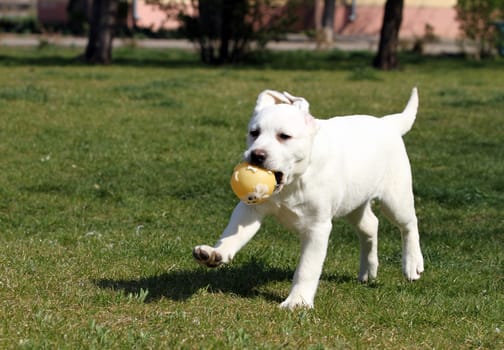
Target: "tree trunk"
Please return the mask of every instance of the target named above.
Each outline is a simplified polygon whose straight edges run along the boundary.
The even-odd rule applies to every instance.
[[[397,52],[399,31],[402,20],[403,5],[404,1],[402,0],[386,0],[383,22],[380,37],[378,53],[374,59],[373,64],[376,68],[384,70],[390,70],[398,67],[398,61]]]
[[[226,63],[230,60],[229,53],[229,46],[232,33],[233,7],[237,1],[227,0],[222,0],[221,11],[221,17],[220,40],[219,56],[218,60],[220,64]]]
[[[322,28],[325,41],[329,44],[333,42],[334,30],[334,26],[335,4],[335,0],[324,0],[324,4],[322,20]]]
[[[68,26],[72,34],[77,35],[84,35],[86,32],[85,26],[89,23],[91,2],[87,0],[69,0],[67,6],[68,22]]]
[[[215,64],[217,60],[215,49],[216,44],[219,33],[220,19],[220,13],[218,12],[219,2],[216,4],[212,4],[212,0],[200,0],[197,2],[198,8],[197,24],[195,28],[189,29],[190,33],[197,38],[200,46],[201,61],[207,64]]]
[[[118,14],[119,0],[93,0],[92,14],[90,22],[90,29],[89,38],[85,54],[85,61],[94,64],[110,64],[112,59],[112,45],[116,27]]]

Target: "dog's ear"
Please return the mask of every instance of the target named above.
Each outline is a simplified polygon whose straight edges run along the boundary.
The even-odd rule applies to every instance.
[[[254,111],[256,113],[266,107],[277,104],[291,104],[292,102],[285,96],[281,93],[277,91],[271,90],[265,90],[259,94]]]
[[[255,114],[266,107],[277,104],[288,104],[292,105],[296,107],[302,111],[310,115],[309,108],[309,103],[303,98],[294,96],[286,92],[281,93],[277,91],[271,90],[265,90],[259,94],[254,111]]]
[[[301,97],[297,97],[292,95],[287,92],[283,92],[283,95],[287,97],[290,101],[291,104],[299,109],[303,112],[305,113],[305,122],[306,124],[310,129],[315,131],[318,130],[318,127],[314,117],[310,114],[309,107],[309,102],[305,99]]]
[[[300,110],[309,114],[309,105],[308,101],[301,97],[297,97],[292,95],[287,92],[283,92],[283,95],[289,100],[291,104],[299,108]]]

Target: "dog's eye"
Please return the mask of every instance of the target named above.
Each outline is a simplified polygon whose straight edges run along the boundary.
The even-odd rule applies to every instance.
[[[284,133],[280,133],[279,135],[278,133],[278,138],[283,141],[284,141],[288,140],[292,138],[292,136]]]
[[[258,129],[254,129],[256,130],[251,130],[249,133],[249,135],[253,138],[257,138],[259,136],[260,132]]]

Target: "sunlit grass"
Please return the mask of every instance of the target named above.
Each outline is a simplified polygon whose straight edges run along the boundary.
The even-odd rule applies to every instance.
[[[496,349],[504,347],[504,223],[503,219],[504,185],[504,74],[495,62],[473,64],[458,60],[404,58],[404,70],[387,74],[364,67],[369,55],[336,53],[274,53],[242,67],[214,69],[198,66],[196,54],[126,49],[115,54],[119,64],[111,67],[83,66],[72,61],[78,51],[49,48],[44,50],[0,51],[0,237],[0,348],[119,348],[383,348],[477,348]],[[236,201],[228,185],[230,173],[243,151],[246,126],[258,93],[265,88],[286,90],[309,99],[313,115],[321,117],[357,113],[380,115],[402,110],[414,85],[420,88],[420,110],[415,126],[405,138],[414,173],[414,186],[426,268],[422,280],[408,284],[401,275],[400,236],[395,228],[381,220],[379,249],[380,265],[378,281],[366,285],[357,283],[358,243],[352,228],[342,222],[335,224],[314,310],[283,311],[276,305],[287,296],[298,256],[298,238],[270,219],[230,266],[206,271],[193,262],[190,251],[195,244],[214,243],[223,228]]]

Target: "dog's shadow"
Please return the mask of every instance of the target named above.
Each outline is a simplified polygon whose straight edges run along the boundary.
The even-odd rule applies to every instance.
[[[167,298],[176,301],[183,301],[189,298],[202,289],[212,293],[226,293],[248,298],[261,297],[269,301],[280,302],[286,297],[289,289],[285,289],[285,296],[261,287],[271,282],[291,281],[294,270],[271,267],[259,261],[252,260],[238,266],[227,266],[215,269],[198,268],[190,270],[169,272],[154,276],[128,280],[101,279],[95,280],[94,284],[101,288],[113,290],[128,295],[139,297],[146,303],[155,302],[163,298]],[[354,279],[349,276],[344,275],[340,276],[329,276],[328,280],[344,283]]]

